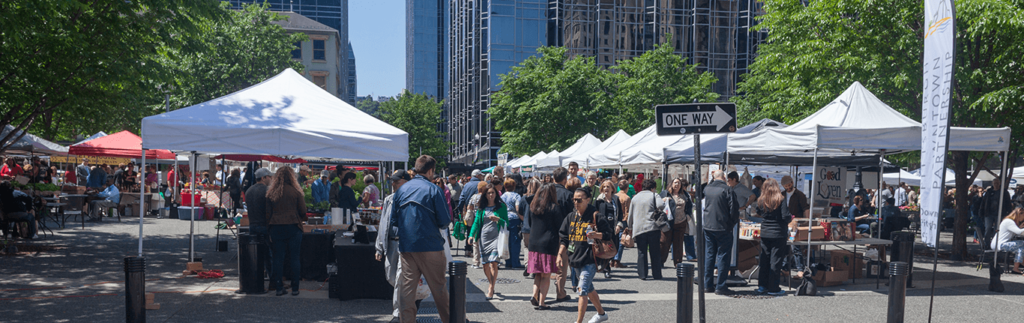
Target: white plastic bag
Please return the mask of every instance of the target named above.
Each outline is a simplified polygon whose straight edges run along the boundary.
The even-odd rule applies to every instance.
[[[430,296],[431,296],[431,292],[427,283],[424,276],[421,276],[419,280],[418,285],[416,291],[416,299],[421,300],[425,299]]]
[[[498,255],[500,259],[505,260],[510,259],[509,242],[509,232],[506,228],[502,228],[498,236]]]

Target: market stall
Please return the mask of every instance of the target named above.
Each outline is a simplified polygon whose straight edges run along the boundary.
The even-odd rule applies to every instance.
[[[408,160],[408,133],[363,112],[325,91],[292,69],[286,69],[279,74],[260,83],[231,94],[186,108],[144,118],[142,122],[143,148],[148,149],[158,148],[194,154],[230,154],[287,156],[291,158],[330,158],[342,161],[366,161],[393,162],[404,162]],[[362,273],[345,279],[361,280],[384,275],[383,271]],[[352,260],[358,263],[376,262],[370,254]],[[142,225],[140,220],[139,255],[143,253]],[[338,263],[341,267],[353,264]]]

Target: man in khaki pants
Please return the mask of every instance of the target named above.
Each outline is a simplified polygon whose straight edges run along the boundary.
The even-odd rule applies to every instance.
[[[435,173],[436,161],[431,156],[423,155],[416,159],[414,171],[416,175],[396,192],[391,212],[390,226],[397,229],[401,263],[399,303],[401,322],[410,323],[416,322],[415,292],[421,275],[424,277],[434,299],[438,313],[442,322],[449,322],[449,296],[445,287],[446,282],[445,275],[447,260],[444,251],[446,241],[439,230],[446,228],[452,222],[443,193],[438,186],[431,183]]]

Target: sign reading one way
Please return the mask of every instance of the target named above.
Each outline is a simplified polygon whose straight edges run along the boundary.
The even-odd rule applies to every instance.
[[[731,103],[695,103],[693,104],[673,104],[656,106],[656,127],[658,135],[673,135],[697,133],[719,133],[736,131],[735,105]]]

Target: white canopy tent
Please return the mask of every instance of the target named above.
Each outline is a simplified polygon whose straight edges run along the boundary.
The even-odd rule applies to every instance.
[[[563,166],[567,166],[571,162],[575,162],[587,168],[588,158],[592,154],[596,154],[607,150],[611,147],[620,144],[632,137],[624,131],[620,129],[610,137],[605,140],[598,145],[589,149],[580,151],[575,153],[570,157],[562,160]]]
[[[657,137],[655,125],[651,126],[637,133],[628,139],[623,141],[604,150],[593,153],[588,156],[586,164],[588,168],[597,168],[604,167],[621,166],[620,161],[623,152],[630,148]]]
[[[570,147],[556,154],[550,154],[542,160],[538,161],[538,169],[547,171],[562,166],[566,166],[568,163],[567,159],[580,152],[589,150],[596,146],[600,145],[602,141],[593,135],[588,133],[579,139]]]
[[[700,148],[702,161],[717,162],[725,162],[725,153],[727,148],[728,134],[709,134],[701,136],[701,141]],[[665,163],[692,163],[694,160],[694,146],[692,140],[683,140],[672,145],[664,147]],[[769,119],[763,119],[737,129],[736,133],[742,134],[756,131],[770,127],[783,127],[787,126],[783,123]]]
[[[239,154],[299,157],[320,157],[351,161],[379,161],[406,162],[408,158],[408,134],[359,110],[319,87],[290,68],[262,82],[231,94],[186,108],[144,118],[142,122],[142,167],[145,167],[147,149],[162,149],[195,154]],[[140,203],[139,232],[139,255],[142,256],[144,203]],[[194,252],[194,235],[190,233],[190,250]],[[190,260],[195,255],[190,251]],[[191,186],[195,187],[195,177]]]
[[[10,145],[7,151],[10,153],[21,153],[39,155],[60,155],[67,154],[68,148],[23,131],[16,131],[12,138],[13,140],[17,136],[23,134],[22,138]],[[16,129],[14,126],[6,125],[0,133],[0,139]]]
[[[522,156],[513,160],[508,163],[508,166],[513,168],[522,166],[521,165],[521,163],[533,157],[529,155],[525,155],[527,156]]]
[[[290,68],[258,84],[231,94],[186,108],[144,118],[142,124],[143,147],[214,154],[243,154],[332,158],[355,161],[408,161],[408,134],[403,131],[361,111],[322,89]]]

